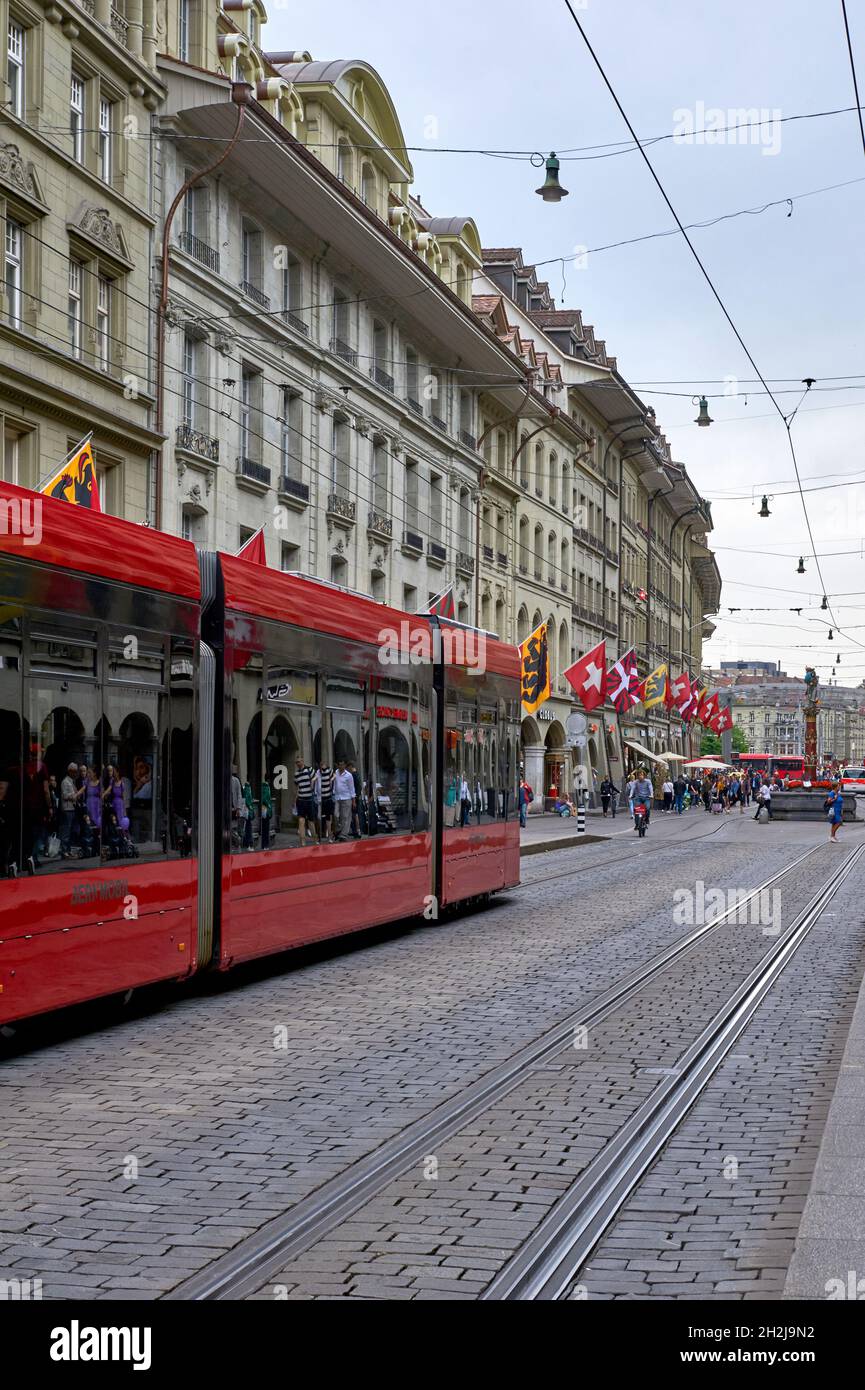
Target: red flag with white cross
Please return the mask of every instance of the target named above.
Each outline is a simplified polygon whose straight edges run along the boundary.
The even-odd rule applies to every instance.
[[[607,690],[605,641],[601,641],[598,645],[570,667],[563,673],[588,712],[605,702]]]

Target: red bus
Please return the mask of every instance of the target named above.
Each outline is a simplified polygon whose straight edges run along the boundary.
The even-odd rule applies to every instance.
[[[488,895],[518,882],[519,652],[492,637],[429,617],[403,613],[327,584],[196,549],[179,539],[0,483],[0,1023],[153,982],[183,977],[403,917],[434,915],[448,905]],[[316,843],[320,829],[334,829],[326,789],[332,768],[343,767],[341,790],[355,793],[337,842]],[[473,792],[471,824],[461,825],[459,788],[464,777]],[[38,528],[14,525],[37,502]],[[309,807],[310,779],[321,797]]]
[[[751,752],[743,753],[733,751],[731,757],[733,764],[743,768],[753,769],[767,776],[783,776],[784,780],[802,780],[804,771],[804,761],[802,755],[771,755]]]

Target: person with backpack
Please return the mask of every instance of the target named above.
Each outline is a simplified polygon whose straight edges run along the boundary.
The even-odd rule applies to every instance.
[[[767,811],[769,820],[773,820],[772,805],[772,789],[769,783],[765,782],[760,788],[757,800],[757,809],[754,819],[759,821],[761,811],[765,808]]]
[[[615,807],[616,789],[610,778],[605,778],[600,785],[600,795],[603,815],[606,819],[612,800],[613,806],[613,816],[615,817]]]
[[[534,794],[528,783],[522,778],[519,784],[519,791],[518,796],[520,827],[526,828],[528,806],[534,801]]]
[[[676,814],[682,815],[684,807],[684,797],[687,786],[685,779],[680,774],[676,778],[673,784],[674,804]]]

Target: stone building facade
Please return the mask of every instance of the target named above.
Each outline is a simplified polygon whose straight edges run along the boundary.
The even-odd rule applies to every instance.
[[[0,0],[0,29],[7,44],[2,79],[4,116],[0,147],[0,211],[3,221],[0,285],[0,476],[8,481],[34,487],[91,429],[104,509],[143,521],[147,514],[148,479],[160,440],[153,427],[153,378],[150,268],[157,218],[150,122],[165,96],[156,68],[156,0]]]

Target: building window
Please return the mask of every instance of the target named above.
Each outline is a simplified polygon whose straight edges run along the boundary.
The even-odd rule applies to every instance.
[[[200,344],[198,340],[189,334],[184,336],[182,384],[182,406],[183,424],[192,429],[199,428],[198,393]]]
[[[407,531],[417,534],[419,525],[418,502],[419,481],[418,476],[418,466],[416,462],[409,459],[405,465],[405,526]]]
[[[409,613],[413,613],[417,611],[417,590],[415,586],[403,585],[403,611]]]
[[[259,229],[248,223],[244,223],[242,229],[242,288],[261,291],[262,271],[262,235]]]
[[[281,570],[284,572],[296,572],[300,571],[301,565],[301,551],[299,546],[288,542],[282,542],[280,560]]]
[[[373,441],[372,468],[372,508],[380,516],[387,516],[389,511],[387,449],[385,441],[380,438]]]
[[[350,427],[347,419],[343,416],[334,416],[333,423],[332,480],[335,494],[348,500],[350,493]]]
[[[191,42],[191,32],[190,13],[192,0],[180,0],[179,7],[179,22],[178,53],[181,60],[185,62],[190,62]]]
[[[289,255],[282,272],[282,295],[284,311],[298,313],[302,307],[302,269],[301,264],[296,257]]]
[[[300,393],[287,389],[284,391],[283,412],[281,430],[281,472],[283,477],[296,482],[302,481],[303,399]]]
[[[84,142],[83,138],[84,124],[85,84],[83,79],[73,72],[71,78],[70,107],[70,127],[72,142],[72,154],[77,163],[84,163]]]
[[[20,329],[22,316],[23,244],[24,229],[21,224],[7,217],[6,224],[5,253],[5,282],[8,318],[11,326]]]
[[[241,381],[240,423],[240,450],[242,458],[253,461],[260,461],[260,432],[257,418],[261,413],[261,373],[244,366]]]
[[[348,566],[347,561],[343,556],[334,555],[331,559],[331,572],[330,576],[331,582],[342,587],[346,587],[348,579]]]
[[[7,38],[7,80],[10,90],[10,110],[16,116],[23,119],[25,111],[25,29],[18,24],[10,21],[8,25]]]
[[[73,356],[80,359],[81,353],[82,299],[82,272],[83,268],[80,262],[69,260],[68,308],[68,329],[70,346]]]
[[[350,186],[352,182],[352,157],[351,148],[348,141],[344,138],[340,138],[338,142],[338,176],[341,181]]]
[[[101,179],[106,183],[110,183],[112,175],[112,132],[113,120],[112,103],[105,98],[101,98],[99,105],[99,171]]]
[[[98,365],[103,372],[109,372],[111,364],[111,327],[113,288],[111,280],[107,276],[99,275],[97,285],[96,328],[96,352]]]

